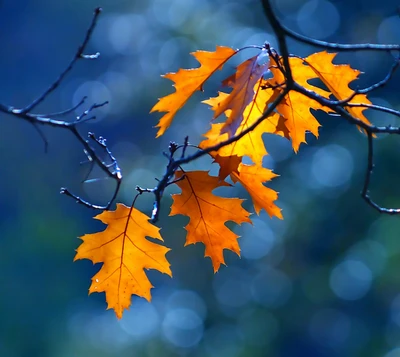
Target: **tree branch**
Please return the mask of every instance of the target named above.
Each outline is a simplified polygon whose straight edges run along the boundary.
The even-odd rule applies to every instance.
[[[261,0],[261,1],[265,14],[279,39],[278,35],[276,32],[277,29],[276,24],[279,24],[279,36],[287,36],[292,38],[300,42],[311,45],[317,47],[339,51],[383,51],[388,52],[394,50],[400,50],[400,45],[392,44],[385,45],[383,44],[372,44],[368,43],[362,44],[345,44],[333,43],[314,39],[300,34],[288,28],[279,21],[273,11],[270,0]],[[281,56],[284,56],[283,52]]]
[[[177,169],[184,165],[234,142],[246,135],[253,130],[263,121],[274,112],[279,104],[290,91],[294,90],[316,101],[322,105],[328,107],[335,113],[341,116],[350,123],[363,129],[368,139],[368,162],[364,185],[361,195],[370,205],[382,213],[395,214],[400,213],[400,209],[384,208],[380,206],[371,199],[368,192],[373,165],[373,135],[381,133],[394,134],[400,134],[400,128],[391,126],[381,127],[368,124],[350,114],[346,109],[352,107],[363,107],[388,113],[400,117],[400,112],[392,109],[380,106],[360,103],[350,103],[351,100],[359,94],[366,94],[384,86],[390,81],[399,65],[398,57],[384,79],[364,89],[356,90],[345,100],[331,100],[301,86],[294,81],[290,66],[286,37],[290,37],[302,42],[325,48],[346,51],[353,51],[368,50],[383,51],[400,50],[400,45],[390,45],[358,44],[354,45],[342,44],[334,44],[305,37],[285,27],[278,19],[273,11],[269,0],[261,0],[265,14],[273,29],[278,41],[280,57],[276,58],[276,54],[273,50],[269,49],[270,54],[275,60],[285,79],[284,86],[278,86],[282,90],[276,99],[268,107],[261,117],[244,131],[218,144],[185,157],[185,151],[188,142],[186,138],[183,150],[180,159],[173,159],[176,151],[176,144],[170,143],[170,153],[166,155],[168,159],[168,163],[166,171],[156,187],[152,188],[143,188],[137,187],[139,194],[146,192],[153,193],[155,197],[151,219],[153,223],[157,220],[159,215],[162,195],[166,187],[173,183],[173,178]],[[279,58],[283,60],[283,68],[279,62]],[[175,145],[175,149],[171,150],[171,145]]]
[[[157,186],[153,188],[144,188],[138,187],[136,188],[140,194],[144,192],[154,193],[155,197],[151,218],[151,222],[155,223],[158,219],[161,205],[161,201],[165,188],[174,183],[173,179],[176,171],[183,165],[191,162],[214,151],[217,151],[223,147],[237,141],[252,131],[274,112],[277,106],[283,99],[289,91],[290,87],[286,87],[268,107],[263,114],[250,126],[238,134],[220,143],[205,149],[199,150],[193,154],[185,157],[184,154],[187,146],[189,146],[188,137],[185,140],[186,145],[183,145],[182,154],[179,159],[174,159],[174,155],[178,146],[174,143],[170,143],[169,154],[167,154],[168,162],[167,168],[163,176],[158,182]]]
[[[22,112],[27,113],[31,111],[47,98],[47,96],[53,92],[61,83],[65,77],[73,68],[76,63],[79,59],[96,59],[100,56],[100,52],[92,55],[85,55],[84,52],[91,37],[94,29],[97,23],[98,18],[103,8],[99,7],[95,9],[93,18],[91,23],[86,33],[86,35],[82,43],[79,47],[75,55],[67,67],[59,76],[49,87],[46,91],[35,100],[23,109],[22,108]]]
[[[97,53],[89,56],[84,53],[93,33],[99,16],[102,10],[101,8],[96,8],[90,25],[81,44],[73,58],[65,69],[51,85],[36,99],[24,108],[20,109],[0,103],[0,112],[13,116],[31,123],[38,131],[45,143],[45,147],[47,150],[47,140],[39,128],[39,126],[49,126],[64,129],[70,131],[82,145],[83,149],[89,160],[97,164],[106,175],[116,181],[116,185],[115,190],[111,198],[106,205],[99,205],[93,204],[75,195],[65,188],[61,188],[60,192],[74,198],[77,202],[94,209],[109,209],[119,191],[122,179],[122,173],[117,161],[108,148],[105,139],[101,137],[97,138],[91,133],[88,134],[89,139],[84,138],[77,129],[79,125],[96,117],[87,117],[92,111],[107,104],[107,102],[97,104],[95,103],[72,121],[68,121],[53,119],[56,117],[61,117],[72,113],[84,103],[86,96],[76,105],[68,109],[55,113],[43,114],[33,113],[32,110],[45,100],[52,92],[56,90],[63,81],[68,73],[73,69],[79,59],[96,59],[101,55]],[[106,152],[109,162],[104,161],[97,151],[96,146]]]

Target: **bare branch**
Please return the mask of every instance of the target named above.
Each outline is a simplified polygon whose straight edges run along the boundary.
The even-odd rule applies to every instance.
[[[40,134],[45,143],[45,149],[47,150],[47,140],[38,126],[48,126],[65,129],[71,132],[83,146],[83,150],[90,162],[97,164],[102,171],[110,178],[114,179],[116,182],[115,190],[109,202],[105,205],[99,205],[93,204],[83,199],[72,193],[66,188],[61,188],[61,193],[74,198],[77,202],[94,209],[109,209],[116,197],[119,191],[122,179],[122,173],[117,161],[108,148],[106,144],[106,140],[102,137],[96,138],[92,132],[88,134],[88,140],[81,135],[77,127],[79,125],[95,118],[94,116],[90,117],[88,115],[94,110],[107,104],[107,102],[97,104],[95,103],[72,121],[68,121],[53,119],[56,117],[61,117],[72,113],[85,102],[86,96],[76,105],[66,110],[54,113],[44,114],[30,112],[46,99],[62,82],[66,76],[73,68],[79,59],[97,59],[100,54],[89,55],[83,54],[91,37],[101,11],[101,7],[94,10],[93,18],[84,38],[75,55],[67,67],[49,87],[46,91],[30,104],[24,108],[20,109],[0,103],[0,112],[13,116],[31,123]],[[106,153],[108,162],[104,161],[98,150],[99,149]]]
[[[86,33],[86,35],[82,43],[79,47],[75,55],[67,67],[59,76],[49,87],[45,92],[30,104],[23,109],[22,108],[22,112],[27,113],[31,111],[47,98],[47,96],[53,92],[61,83],[65,77],[73,68],[76,62],[80,59],[96,59],[100,56],[99,52],[93,55],[85,55],[83,54],[92,35],[94,29],[97,23],[98,17],[103,9],[99,7],[95,9],[94,14],[91,25],[89,27]]]
[[[344,44],[333,44],[308,38],[298,34],[286,28],[277,18],[273,11],[269,0],[261,0],[265,14],[269,21],[274,31],[278,41],[280,56],[268,46],[269,55],[274,58],[277,65],[285,77],[285,83],[278,86],[283,89],[274,102],[270,104],[262,116],[248,128],[240,133],[212,147],[198,151],[191,155],[185,156],[187,144],[186,138],[180,159],[174,159],[174,154],[179,146],[174,145],[174,150],[170,150],[169,154],[163,153],[169,160],[165,174],[158,182],[157,187],[150,189],[137,187],[139,194],[149,192],[155,195],[151,220],[154,222],[158,220],[162,195],[166,187],[175,182],[173,178],[176,171],[181,166],[232,143],[238,140],[253,130],[275,110],[277,106],[291,90],[295,90],[325,106],[331,108],[333,112],[341,116],[352,124],[357,125],[364,130],[368,137],[369,151],[368,168],[362,195],[365,200],[380,212],[392,214],[400,213],[400,209],[383,208],[376,204],[367,194],[373,165],[373,144],[372,140],[373,134],[379,133],[400,134],[400,128],[391,126],[381,127],[370,125],[353,116],[347,111],[345,107],[366,107],[399,116],[399,112],[392,109],[379,106],[359,103],[348,103],[358,94],[366,94],[384,86],[388,83],[399,65],[399,60],[397,59],[384,79],[362,90],[356,90],[347,100],[331,100],[323,97],[301,86],[294,81],[291,70],[289,60],[290,55],[287,47],[286,36],[291,37],[302,42],[322,47],[345,51],[372,50],[385,51],[400,50],[400,45],[385,45],[363,44],[350,45]]]
[[[264,11],[274,30],[279,40],[279,36],[287,36],[304,43],[317,47],[321,47],[325,49],[330,49],[338,51],[383,51],[387,52],[395,50],[400,50],[400,45],[394,44],[382,45],[384,44],[372,44],[368,43],[362,44],[345,44],[333,43],[314,39],[300,34],[288,28],[281,23],[277,18],[272,9],[271,5],[270,0],[261,0]],[[283,52],[281,56],[286,56]],[[277,29],[279,29],[279,34],[277,33]]]
[[[371,132],[367,132],[368,152],[367,167],[366,171],[364,184],[363,189],[361,193],[362,199],[363,197],[365,201],[379,212],[393,215],[400,213],[400,208],[395,209],[393,208],[385,208],[380,206],[370,198],[369,193],[369,189],[370,181],[374,166],[373,161],[373,138]]]
[[[183,165],[191,162],[214,151],[217,151],[223,147],[237,141],[252,131],[274,112],[277,106],[283,99],[290,90],[287,86],[269,106],[260,118],[259,118],[250,126],[238,134],[220,143],[203,150],[199,150],[193,154],[188,156],[184,156],[186,148],[190,145],[186,136],[185,143],[181,145],[171,142],[169,148],[169,154],[165,152],[165,155],[169,161],[165,172],[162,178],[158,182],[157,186],[153,188],[142,188],[137,185],[136,190],[141,194],[145,192],[155,194],[155,199],[152,212],[151,222],[155,223],[158,219],[161,206],[161,201],[165,188],[178,181],[173,179],[176,171]],[[180,159],[174,159],[174,155],[179,148],[182,148],[182,153]]]
[[[53,113],[43,114],[32,114],[33,116],[42,117],[50,117],[52,118],[61,116],[65,116],[77,110],[80,106],[84,104],[87,98],[87,96],[84,96],[79,103],[72,107],[63,111]]]
[[[283,63],[286,71],[285,76],[287,81],[287,85],[290,86],[293,81],[292,74],[290,69],[289,60],[289,54],[286,41],[285,33],[281,24],[276,17],[273,12],[269,1],[262,1],[263,6],[265,14],[271,25],[277,37],[279,48],[280,53],[283,59]]]
[[[395,116],[400,117],[400,111],[395,110],[390,108],[385,107],[371,104],[357,103],[346,103],[342,105],[348,107],[355,107],[368,108],[377,111],[383,112],[394,115]]]
[[[385,107],[371,104],[357,103],[348,103],[359,94],[366,94],[384,86],[390,81],[399,65],[399,57],[397,56],[393,65],[384,79],[362,90],[356,90],[347,98],[343,100],[333,101],[323,97],[305,88],[294,82],[290,89],[297,91],[321,104],[330,108],[335,113],[341,116],[352,124],[358,126],[363,129],[367,136],[368,146],[368,160],[364,186],[361,194],[368,204],[369,204],[381,213],[394,214],[400,214],[400,209],[386,208],[380,206],[370,198],[368,191],[370,183],[370,179],[373,169],[373,134],[385,133],[390,134],[400,134],[400,127],[394,127],[390,125],[385,127],[378,127],[374,125],[369,125],[352,115],[345,109],[351,107],[362,107],[391,114],[400,118],[400,111]],[[289,68],[285,59],[288,55],[285,39],[286,36],[290,37],[301,42],[326,49],[333,49],[337,51],[382,51],[389,52],[395,50],[400,50],[400,45],[364,44],[343,44],[331,43],[310,38],[297,33],[286,27],[278,20],[272,9],[270,0],[261,0],[265,14],[269,21],[277,37],[282,57],[285,64],[285,68]],[[286,80],[289,84],[294,79],[286,76]]]

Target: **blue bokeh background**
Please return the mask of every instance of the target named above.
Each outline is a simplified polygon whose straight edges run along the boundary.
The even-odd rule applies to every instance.
[[[92,219],[95,213],[58,194],[60,187],[65,186],[97,203],[105,203],[114,188],[109,179],[81,185],[88,169],[81,148],[68,132],[51,128],[43,128],[49,143],[49,152],[45,155],[43,141],[32,126],[13,117],[0,114],[0,287],[0,356],[17,357],[202,356],[206,357],[283,356],[400,356],[400,225],[398,217],[381,216],[359,198],[366,167],[366,139],[356,129],[337,117],[319,115],[322,126],[318,140],[310,136],[296,156],[286,139],[265,135],[265,143],[270,155],[264,163],[280,175],[270,186],[281,192],[278,204],[283,210],[284,220],[271,219],[264,213],[253,218],[254,224],[233,228],[241,237],[242,258],[226,251],[227,266],[215,274],[201,244],[184,248],[186,217],[168,217],[172,189],[165,195],[159,223],[166,245],[173,249],[169,254],[174,279],[150,270],[149,275],[154,285],[152,304],[134,296],[131,308],[119,322],[112,311],[106,311],[104,294],[87,295],[90,279],[99,268],[88,261],[72,262],[81,234],[103,230],[102,224]],[[160,77],[162,73],[198,66],[189,53],[198,49],[214,50],[216,45],[239,47],[276,42],[258,0],[196,0],[98,1],[1,0],[0,5],[0,102],[17,107],[27,105],[45,89],[66,66],[83,38],[94,8],[100,5],[105,8],[87,50],[102,53],[97,61],[81,61],[59,89],[38,108],[38,112],[52,112],[71,107],[87,94],[87,104],[109,100],[111,104],[97,110],[97,120],[81,126],[82,132],[92,131],[107,138],[110,148],[119,161],[125,177],[118,201],[131,204],[136,185],[150,186],[163,174],[166,162],[162,154],[171,139],[181,143],[186,134],[196,144],[208,128],[212,112],[200,102],[221,89],[220,81],[240,61],[254,54],[244,51],[207,85],[204,94],[198,93],[178,115],[173,125],[162,138],[156,140],[154,127],[160,114],[147,114],[158,98],[172,92],[171,82]],[[273,5],[281,20],[289,27],[311,37],[336,42],[400,43],[400,22],[395,1],[274,0]],[[372,194],[383,205],[400,206],[398,137],[376,138],[376,170],[373,176]],[[367,86],[383,78],[393,61],[390,54],[358,52],[337,55],[336,63],[347,63],[365,72],[359,86]],[[400,109],[398,78],[369,97],[375,103]],[[290,41],[290,53],[306,56],[317,49]],[[367,113],[375,123],[397,125],[396,119],[385,114]],[[141,196],[137,207],[150,214],[153,197]],[[248,197],[240,187],[220,192],[233,196]],[[210,167],[211,160],[203,159],[187,166],[193,168]],[[91,177],[103,177],[96,170]]]

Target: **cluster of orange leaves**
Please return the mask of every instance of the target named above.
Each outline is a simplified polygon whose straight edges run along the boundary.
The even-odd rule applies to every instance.
[[[317,137],[320,125],[309,109],[331,112],[328,108],[295,91],[290,91],[271,114],[253,130],[238,140],[209,154],[220,167],[219,176],[211,176],[208,171],[186,171],[180,170],[176,172],[176,183],[181,190],[181,194],[174,194],[170,215],[187,215],[190,220],[186,227],[186,245],[202,242],[205,246],[205,256],[210,256],[215,273],[224,262],[223,250],[228,249],[240,255],[238,236],[226,226],[226,222],[251,223],[250,213],[242,207],[243,199],[220,197],[214,194],[212,190],[222,186],[233,186],[225,180],[229,177],[234,184],[240,183],[250,195],[256,215],[264,210],[272,217],[282,218],[281,210],[274,204],[279,194],[264,184],[278,175],[262,166],[264,157],[267,153],[262,136],[266,133],[276,134],[291,140],[293,150],[297,152],[301,143],[305,143],[306,132],[310,132]],[[169,263],[165,256],[169,249],[145,238],[149,237],[163,241],[158,228],[149,222],[149,217],[135,208],[118,203],[115,211],[105,211],[95,217],[108,226],[102,232],[84,235],[74,260],[89,259],[96,263],[104,263],[98,273],[93,277],[89,292],[105,292],[108,308],[114,309],[117,317],[121,319],[124,310],[130,306],[132,293],[151,301],[151,284],[144,270],[153,269],[172,276]],[[229,93],[219,92],[218,96],[204,101],[214,111],[214,119],[224,114],[225,121],[213,124],[198,147],[206,149],[240,133],[254,123],[282,91],[285,85],[285,78],[281,70],[282,64],[269,57],[266,49],[262,49],[259,54],[245,61],[238,66],[235,73],[223,81],[223,85],[232,89]],[[227,47],[218,46],[214,52],[199,51],[192,53],[201,66],[194,69],[181,69],[175,73],[169,73],[164,76],[174,82],[175,92],[160,99],[151,111],[165,112],[159,121],[157,137],[162,136],[171,124],[177,112],[196,91],[203,90],[203,86],[213,73],[222,68],[238,51]],[[313,54],[306,58],[290,57],[289,62],[294,80],[303,87],[329,99],[346,100],[353,92],[348,85],[361,73],[347,65],[336,65],[332,63],[336,54],[323,52]],[[364,108],[345,108],[354,116],[368,123],[362,112]],[[365,95],[358,94],[350,102],[370,104]],[[309,80],[319,78],[328,90],[312,85]],[[248,165],[241,161],[244,156],[250,157],[254,164]]]

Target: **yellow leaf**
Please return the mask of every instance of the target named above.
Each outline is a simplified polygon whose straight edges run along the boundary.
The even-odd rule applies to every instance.
[[[263,121],[254,129],[240,139],[219,149],[217,153],[213,152],[210,153],[220,165],[223,172],[228,172],[228,167],[224,167],[223,164],[229,164],[230,168],[234,168],[230,160],[217,160],[217,156],[228,158],[234,156],[242,157],[249,156],[256,165],[261,167],[264,156],[267,154],[262,136],[265,133],[274,133],[280,135],[285,135],[286,127],[282,124],[283,118],[277,113],[273,113]],[[235,134],[236,136],[253,125],[264,112],[269,103],[275,99],[275,92],[270,89],[260,89],[262,85],[265,81],[261,79],[255,86],[255,95],[253,100],[245,109],[243,116],[244,118]],[[218,144],[228,139],[228,134],[221,134],[221,130],[224,124],[220,123],[211,125],[211,129],[204,135],[207,139],[203,140],[199,145],[200,148],[205,149]],[[214,111],[221,102],[227,98],[229,95],[220,91],[218,96],[203,102],[209,104]],[[232,111],[228,110],[225,113],[228,117]]]
[[[323,97],[328,98],[332,95],[339,100],[344,100],[350,97],[354,92],[348,85],[359,77],[360,71],[353,69],[348,65],[336,65],[331,62],[337,54],[322,51],[311,55],[304,59],[295,57],[290,57],[289,62],[294,80],[300,85],[309,90],[313,91]],[[322,110],[328,113],[333,111],[329,108],[324,106],[300,93],[291,90],[277,107],[277,111],[286,119],[285,124],[289,132],[292,142],[293,149],[297,152],[301,143],[306,143],[305,135],[308,130],[318,138],[318,129],[320,125],[311,113],[309,109]],[[267,82],[275,86],[284,84],[285,79],[282,73],[277,67],[275,62],[271,59],[271,71],[274,77]],[[368,120],[362,113],[365,109],[360,107],[343,107],[352,115],[367,124],[371,124]],[[371,104],[365,94],[358,94],[348,102],[355,103]],[[325,84],[329,91],[320,88],[309,83],[310,79],[318,78]]]
[[[339,100],[345,100],[353,94],[354,90],[348,87],[352,81],[356,80],[361,72],[352,68],[348,64],[334,65],[332,62],[337,53],[328,53],[325,51],[315,53],[305,58],[306,62],[315,73],[328,88],[335,97]],[[345,107],[346,110],[353,116],[367,124],[370,124],[367,118],[361,113],[367,108],[357,107]],[[371,104],[366,95],[364,94],[358,94],[348,102],[353,103]]]
[[[227,47],[217,46],[215,52],[201,51],[192,52],[192,54],[200,64],[200,68],[190,69],[181,69],[175,73],[169,73],[163,76],[174,82],[176,92],[159,99],[158,103],[152,108],[150,112],[167,112],[159,121],[156,127],[159,127],[157,137],[161,136],[171,124],[174,117],[177,112],[195,92],[202,89],[203,85],[210,77],[214,72],[222,68],[223,66],[238,51]]]
[[[174,194],[170,215],[182,214],[190,217],[190,221],[186,227],[187,235],[185,246],[191,244],[202,242],[205,246],[205,255],[211,258],[214,270],[214,272],[218,271],[221,264],[225,264],[223,253],[223,249],[228,249],[240,255],[240,251],[237,239],[239,236],[232,232],[225,224],[228,220],[240,224],[245,222],[251,223],[248,212],[241,206],[243,200],[236,198],[225,198],[214,195],[212,191],[218,187],[230,185],[216,177],[211,176],[205,171],[197,171],[187,172],[177,171],[176,176],[177,180],[185,174],[185,178],[176,183],[182,190],[181,194]]]
[[[292,139],[292,145],[295,152],[297,152],[301,143],[306,143],[305,135],[307,131],[318,137],[318,129],[320,125],[309,109],[322,109],[330,110],[317,102],[300,93],[294,91],[290,91],[282,102],[276,108],[285,120],[284,124],[288,130],[290,138]],[[304,64],[302,59],[295,57],[290,57],[289,61],[294,80],[301,85],[323,96],[330,94],[324,90],[311,85],[306,81],[317,77],[312,69]],[[277,67],[275,62],[271,60],[272,65],[271,70],[274,77],[267,82],[274,86],[284,83],[285,79],[282,73]]]
[[[275,216],[283,220],[281,209],[274,204],[278,197],[278,193],[275,191],[263,185],[263,183],[271,180],[278,175],[274,174],[271,170],[253,165],[246,165],[242,163],[239,167],[239,173],[232,173],[231,177],[234,182],[240,182],[250,195],[252,199],[255,211],[259,216],[261,209],[264,209],[269,215],[271,217]]]
[[[239,165],[241,164],[242,158],[236,155],[230,156],[221,156],[217,154],[213,156],[214,158],[214,162],[219,164],[220,168],[218,176],[220,180],[223,180],[233,172],[234,172],[238,173]]]
[[[310,109],[323,109],[323,106],[317,102],[307,97],[300,93],[291,90],[286,96],[284,101],[277,105],[277,109],[285,120],[285,125],[287,128],[292,141],[292,146],[295,152],[298,152],[301,143],[306,143],[306,132],[308,131],[318,138],[318,128],[321,126],[317,120],[310,111]]]
[[[133,207],[131,208],[119,203],[115,211],[105,211],[95,217],[108,226],[104,231],[92,234],[87,234],[82,237],[82,243],[78,248],[74,260],[83,259],[88,259],[95,263],[104,263],[98,273],[93,277],[89,292],[105,292],[108,309],[113,308],[118,318],[122,318],[123,310],[129,308],[132,294],[142,297],[150,302],[151,298],[150,289],[153,287],[143,269],[155,269],[172,277],[170,265],[165,256],[169,249],[159,244],[154,243],[146,239],[146,236],[163,241],[158,228],[149,222],[149,217]]]
[[[238,66],[237,70],[234,74],[223,81],[223,84],[232,87],[232,92],[222,98],[220,96],[217,103],[213,106],[214,114],[214,119],[220,116],[220,115],[228,110],[227,119],[221,129],[221,134],[227,133],[229,137],[233,136],[242,123],[245,117],[244,112],[246,108],[253,100],[255,92],[258,88],[257,84],[258,84],[262,76],[268,71],[269,61],[259,62],[260,58],[267,57],[263,50],[258,56],[255,56],[245,61]]]

